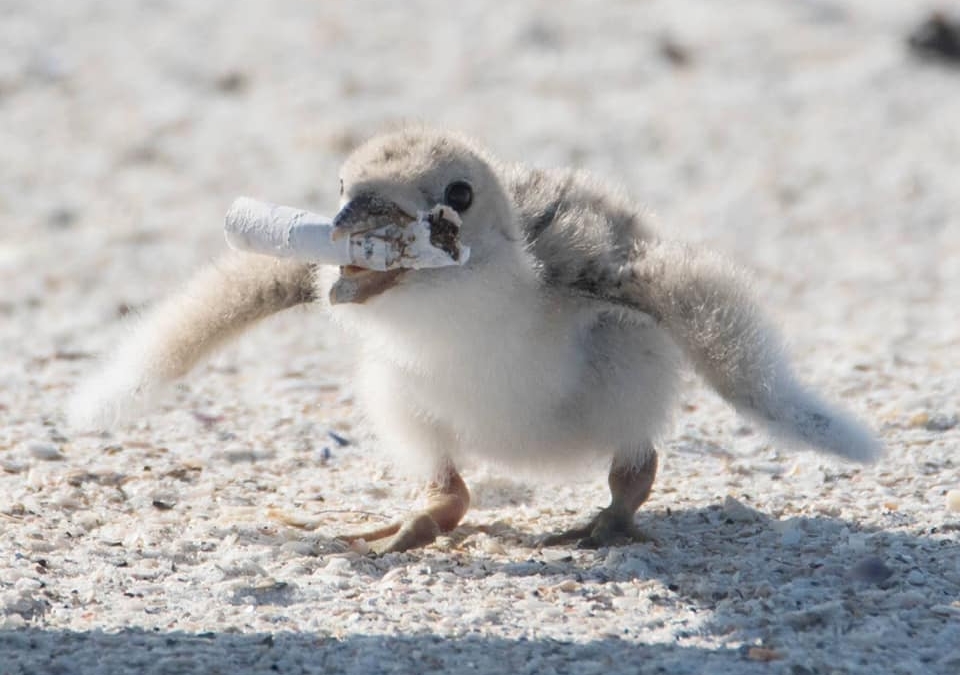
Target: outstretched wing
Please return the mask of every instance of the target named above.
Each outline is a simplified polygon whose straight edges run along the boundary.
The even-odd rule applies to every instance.
[[[195,275],[179,292],[166,299],[135,324],[127,337],[101,366],[101,370],[85,381],[73,395],[68,413],[72,425],[83,428],[109,428],[129,418],[151,402],[157,392],[174,380],[182,376],[207,354],[251,324],[277,311],[314,300],[312,264],[235,252]]]
[[[682,244],[657,240],[642,222],[640,211],[618,195],[611,195],[582,175],[571,172],[517,171],[508,181],[519,209],[528,247],[537,259],[544,282],[596,300],[641,312],[656,319],[689,358],[698,373],[740,412],[760,422],[773,433],[844,457],[865,462],[877,459],[882,448],[866,428],[801,385],[791,371],[781,339],[756,302],[747,275],[721,256]]]

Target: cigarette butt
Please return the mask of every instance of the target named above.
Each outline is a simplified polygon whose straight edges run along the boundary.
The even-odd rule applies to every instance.
[[[225,219],[225,236],[228,244],[235,249],[279,257],[293,257],[333,265],[353,265],[349,239],[332,239],[333,227],[329,218],[307,211],[260,201],[247,197],[240,197],[230,206]]]
[[[401,268],[423,269],[465,264],[469,256],[469,248],[459,242],[460,218],[450,207],[441,206],[419,214],[417,219],[402,223],[392,223],[344,235],[334,227],[330,218],[304,210],[265,202],[242,196],[233,202],[225,217],[225,236],[228,244],[235,249],[284,258],[292,258],[330,265],[352,265],[376,271],[384,271]]]

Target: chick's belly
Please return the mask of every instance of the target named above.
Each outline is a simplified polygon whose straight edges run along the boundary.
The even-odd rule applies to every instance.
[[[411,398],[422,401],[426,414],[432,412],[458,430],[464,452],[502,461],[526,461],[547,458],[564,462],[592,455],[607,456],[658,440],[671,428],[673,411],[679,388],[680,353],[666,335],[658,327],[606,322],[572,345],[541,349],[539,359],[478,362],[458,374],[443,370],[448,377],[422,382]]]
[[[367,360],[362,363],[358,389],[363,407],[381,436],[392,433],[390,422],[403,418],[421,420],[442,430],[455,439],[457,448],[449,448],[450,454],[476,454],[499,459],[510,459],[518,453],[542,454],[544,448],[560,449],[561,445],[571,445],[573,432],[583,427],[564,410],[563,402],[571,397],[579,385],[573,356],[552,364],[527,362],[522,368],[516,364],[496,363],[494,359],[463,358],[456,366],[449,363],[435,369],[407,370],[390,361]]]
[[[528,377],[483,377],[445,372],[443,377],[431,377],[405,372],[389,364],[364,363],[363,384],[358,390],[364,410],[386,450],[412,456],[441,454],[455,458],[477,458],[520,467],[536,467],[538,461],[549,460],[553,469],[575,468],[587,457],[609,458],[614,452],[655,435],[664,420],[661,413],[668,400],[660,398],[654,386],[641,393],[639,384],[628,391],[622,387],[622,380],[599,383],[575,371],[549,384],[527,372]],[[433,438],[438,439],[439,446],[430,447]]]

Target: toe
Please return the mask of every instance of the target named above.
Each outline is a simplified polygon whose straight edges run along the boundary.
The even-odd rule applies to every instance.
[[[595,520],[595,525],[589,534],[578,541],[578,548],[588,548],[593,549],[614,546],[619,546],[646,540],[645,537],[635,525],[631,518],[627,519],[618,517],[604,510]]]
[[[412,516],[406,520],[395,535],[371,547],[373,551],[380,554],[401,552],[425,546],[434,542],[441,532],[440,527],[428,513],[423,513]]]
[[[538,542],[540,546],[553,546],[570,544],[576,542],[578,548],[591,549],[627,544],[639,541],[646,541],[645,537],[634,524],[632,514],[623,514],[608,507],[603,509],[584,526],[570,529],[560,533],[546,536]]]
[[[643,539],[643,536],[634,524],[632,515],[619,512],[607,507],[599,512],[590,522],[577,540],[577,548],[592,549],[626,544]]]
[[[558,533],[544,536],[539,539],[537,543],[539,547],[547,547],[565,545],[581,540],[585,537],[589,536],[592,530],[592,524],[581,527],[574,528]]]

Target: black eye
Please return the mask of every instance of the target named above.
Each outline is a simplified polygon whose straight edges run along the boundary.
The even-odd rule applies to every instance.
[[[340,179],[339,182],[339,195],[343,197],[344,191],[344,184],[342,179]]]
[[[444,194],[444,203],[448,205],[459,213],[466,211],[472,203],[473,197],[473,190],[469,183],[462,181],[456,181],[449,184],[446,188]]]

